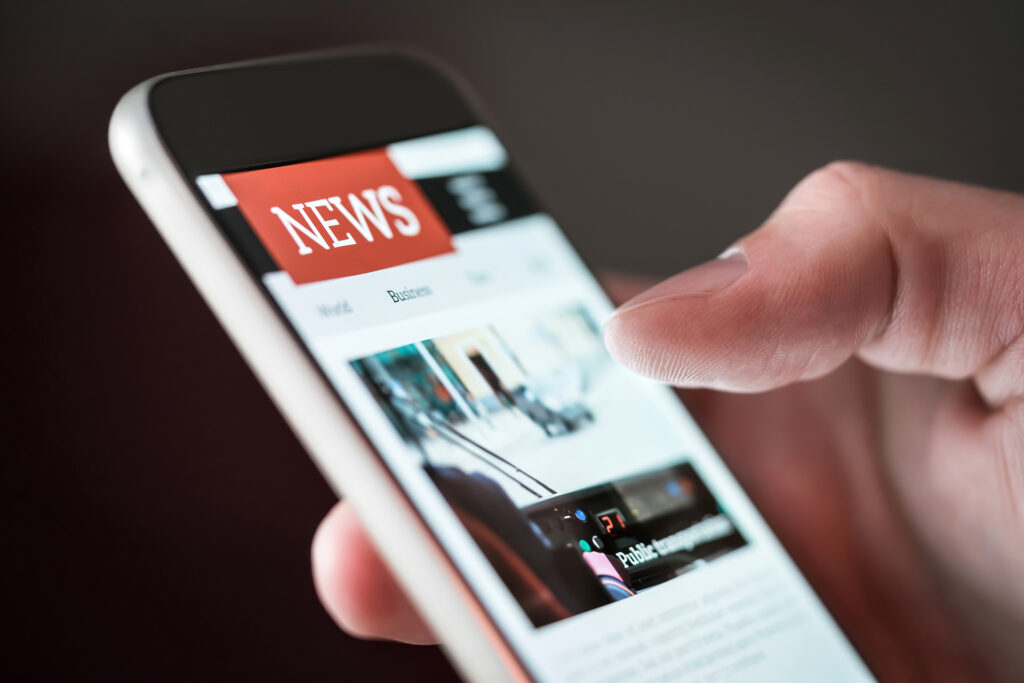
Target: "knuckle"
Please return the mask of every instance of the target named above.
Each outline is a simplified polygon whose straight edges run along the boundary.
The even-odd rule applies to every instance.
[[[852,160],[835,160],[813,172],[837,178],[842,182],[855,186],[861,186],[876,176],[879,171],[877,167],[861,162]]]
[[[855,207],[866,208],[870,197],[876,194],[880,179],[881,169],[860,162],[848,161],[833,161],[809,174],[796,185],[784,202],[783,207],[790,209],[812,209],[816,210]]]

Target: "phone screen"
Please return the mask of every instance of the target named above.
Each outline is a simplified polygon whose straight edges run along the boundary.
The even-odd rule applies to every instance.
[[[603,348],[601,329],[614,308],[552,219],[536,207],[507,166],[506,152],[489,128],[474,126],[352,153],[290,164],[195,177],[221,226],[309,351],[486,609],[534,676],[546,680],[631,681],[864,681],[871,675],[671,390],[618,368]]]

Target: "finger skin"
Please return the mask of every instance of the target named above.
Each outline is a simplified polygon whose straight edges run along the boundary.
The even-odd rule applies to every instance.
[[[710,288],[694,290],[695,277],[678,276],[623,306],[605,327],[606,344],[615,358],[639,373],[676,384],[744,392],[760,392],[820,378],[859,358],[877,370],[872,397],[860,418],[875,429],[864,456],[878,458],[884,487],[897,506],[881,523],[906,522],[908,539],[922,551],[918,577],[930,576],[966,643],[984,654],[985,665],[1016,681],[1024,670],[1024,542],[1024,303],[1024,197],[849,163],[837,163],[815,172],[798,185],[760,229],[738,243],[748,259],[745,271]],[[914,584],[906,577],[892,584],[902,589]],[[809,421],[797,427],[797,434],[814,428]]]
[[[739,391],[760,391],[826,375],[855,354],[880,369],[956,378],[977,375],[983,396],[997,405],[1021,390],[1021,359],[1024,355],[1024,197],[844,162],[828,166],[802,180],[761,228],[740,242],[749,264],[747,273],[722,290],[660,297],[631,308],[628,303],[606,326],[606,343],[615,358],[635,371],[673,384]]]
[[[316,532],[311,553],[314,582],[318,595],[328,612],[343,630],[360,638],[389,639],[412,644],[434,644],[436,640],[410,603],[371,543],[349,505],[341,500],[324,518]]]

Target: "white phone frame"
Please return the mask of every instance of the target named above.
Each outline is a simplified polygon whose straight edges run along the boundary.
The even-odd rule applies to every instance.
[[[350,503],[386,563],[461,675],[477,682],[532,680],[457,570],[291,330],[282,319],[190,187],[160,137],[149,106],[149,92],[166,75],[143,82],[124,95],[115,108],[109,126],[109,144],[114,163],[130,189],[330,485]]]

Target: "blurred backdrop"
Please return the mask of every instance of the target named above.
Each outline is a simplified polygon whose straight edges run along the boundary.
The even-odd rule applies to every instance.
[[[704,260],[759,223],[800,176],[834,158],[851,158],[1013,190],[1024,190],[1024,43],[1021,4],[987,5],[965,2],[850,3],[778,2],[741,7],[734,3],[280,1],[40,2],[0,4],[0,71],[3,87],[0,174],[4,221],[4,480],[8,487],[7,620],[17,631],[5,658],[27,678],[86,677],[111,681],[432,679],[454,676],[438,650],[353,641],[336,630],[317,602],[309,579],[308,542],[332,495],[116,175],[106,149],[106,124],[117,98],[134,83],[161,72],[293,51],[388,40],[433,52],[465,75],[485,101],[532,188],[595,266],[664,275]]]

